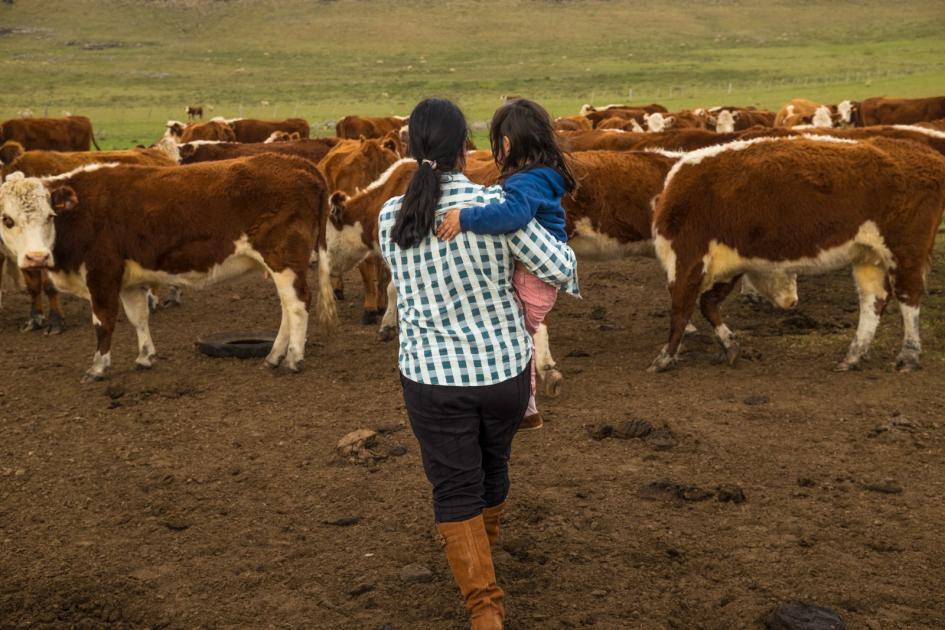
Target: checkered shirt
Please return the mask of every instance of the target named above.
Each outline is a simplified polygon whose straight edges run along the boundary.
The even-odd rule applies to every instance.
[[[379,224],[379,242],[382,255],[391,270],[397,291],[400,338],[399,365],[404,377],[419,383],[436,385],[481,386],[499,383],[519,375],[528,365],[532,354],[532,343],[510,281],[516,260],[539,278],[579,297],[575,255],[567,245],[558,241],[534,220],[515,233],[492,236],[463,232],[450,242],[441,241],[432,233],[415,247],[404,250],[391,241],[390,234],[403,200],[403,196],[390,199],[381,210]],[[463,174],[453,173],[441,176],[442,195],[437,209],[437,227],[448,209],[491,203],[504,198],[501,187],[485,187],[472,183]]]

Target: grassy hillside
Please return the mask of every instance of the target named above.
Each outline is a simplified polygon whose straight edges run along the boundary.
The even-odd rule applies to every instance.
[[[671,107],[731,103],[776,107],[795,95],[829,101],[880,94],[914,96],[945,92],[945,4],[939,0],[881,1],[815,0],[761,1],[451,0],[435,2],[408,0],[135,0],[16,0],[15,5],[0,4],[0,118],[14,116],[25,109],[56,116],[65,111],[90,115],[105,147],[155,139],[167,118],[181,118],[188,102],[213,106],[212,114],[270,117],[301,115],[318,125],[348,113],[403,114],[422,96],[437,94],[456,98],[472,120],[486,121],[504,93],[539,99],[556,114],[574,113],[583,102],[659,101]]]

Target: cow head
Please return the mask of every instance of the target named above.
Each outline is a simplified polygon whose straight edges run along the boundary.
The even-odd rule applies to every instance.
[[[732,133],[735,129],[735,117],[731,111],[726,109],[719,112],[716,119],[715,131],[719,133]]]
[[[330,213],[329,217],[331,222],[335,228],[340,230],[342,227],[345,207],[348,197],[343,191],[337,191],[332,193],[329,199],[330,209]]]
[[[845,100],[837,105],[837,110],[840,116],[840,126],[845,127],[854,126],[853,115],[856,109],[856,104],[849,100]]]
[[[644,116],[644,121],[647,127],[650,132],[658,133],[663,131],[667,127],[666,122],[662,114],[657,112],[658,113],[646,114]]]
[[[178,121],[168,120],[166,126],[165,137],[176,139],[178,141],[180,140],[186,127],[184,123]]]
[[[821,105],[816,110],[811,120],[811,124],[815,127],[822,128],[829,128],[833,127],[833,121],[831,116],[831,112],[829,107]]]
[[[797,280],[797,274],[780,272],[747,272],[745,276],[758,292],[763,297],[779,308],[786,310],[793,310],[798,305]]]
[[[7,166],[11,164],[25,152],[23,146],[19,143],[15,141],[9,141],[0,145],[0,164]]]
[[[16,257],[18,266],[23,269],[52,267],[55,263],[52,252],[55,236],[54,216],[73,210],[79,203],[75,191],[67,186],[59,186],[50,191],[39,178],[26,178],[21,172],[11,174],[0,187],[0,238]]]

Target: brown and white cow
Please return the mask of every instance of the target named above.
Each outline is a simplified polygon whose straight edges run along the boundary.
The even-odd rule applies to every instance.
[[[16,141],[27,150],[82,151],[89,151],[92,145],[99,149],[94,137],[90,120],[84,116],[68,116],[61,118],[31,118],[11,119],[0,123],[0,144],[9,141]]]
[[[937,120],[945,117],[945,96],[913,99],[891,99],[880,97],[866,99],[859,103],[854,115],[857,126],[886,125],[891,124],[912,124]]]
[[[918,368],[920,355],[919,308],[935,236],[945,207],[945,160],[931,149],[912,142],[879,138],[862,141],[806,136],[791,138],[761,138],[714,147],[688,154],[671,169],[653,214],[656,252],[667,274],[672,304],[669,341],[649,369],[659,371],[674,367],[684,330],[698,302],[702,314],[712,324],[730,364],[740,354],[733,334],[723,322],[718,308],[743,273],[765,271],[769,279],[852,267],[860,298],[860,318],[856,336],[837,370],[856,369],[868,350],[891,293],[899,300],[904,329],[904,342],[896,363],[903,370]]]
[[[244,118],[234,118],[226,121],[232,129],[235,135],[235,141],[245,143],[258,143],[265,142],[275,132],[298,133],[300,138],[310,138],[310,127],[308,122],[301,118],[292,118],[281,120],[268,120]]]
[[[570,116],[559,117],[555,119],[553,125],[556,131],[574,131],[589,130],[593,128],[591,121],[584,116],[578,115]]]
[[[243,143],[200,141],[182,144],[179,148],[181,164],[232,159],[268,153],[275,153],[287,155],[293,155],[307,159],[317,164],[339,141],[336,137],[326,137],[273,143]]]
[[[146,166],[175,166],[177,162],[177,145],[169,139],[160,140],[158,148],[109,151],[90,151],[64,152],[40,150],[26,151],[17,142],[6,142],[0,149],[0,182],[11,173],[19,172],[28,177],[37,177],[61,174],[89,164],[113,163],[134,164]],[[23,331],[43,330],[48,334],[60,334],[64,325],[64,316],[57,291],[44,270],[27,269],[22,271],[26,289],[31,297],[30,314]],[[168,304],[179,304],[179,295],[175,290],[168,299]],[[49,304],[48,318],[43,311],[43,294],[47,297]]]
[[[337,316],[328,280],[329,266],[324,227],[329,213],[324,178],[311,162],[290,156],[267,155],[181,167],[147,167],[123,165],[92,165],[64,175],[47,178],[9,177],[0,188],[0,235],[22,268],[47,269],[57,287],[90,299],[98,346],[85,380],[102,379],[110,365],[111,340],[120,303],[138,335],[137,367],[151,367],[155,353],[148,326],[148,304],[144,288],[155,283],[189,286],[205,285],[262,269],[274,280],[282,307],[282,322],[267,364],[297,371],[303,359],[310,297],[306,274],[311,253],[317,241],[320,277],[318,319],[323,328],[331,327]]]
[[[398,131],[407,124],[408,118],[399,116],[377,117],[366,117],[351,115],[343,118],[336,123],[336,137],[347,139],[369,138],[381,138],[393,131]]]
[[[188,121],[192,121],[198,118],[203,120],[203,106],[199,105],[190,105],[185,108],[185,113],[187,117]]]
[[[267,143],[297,141],[302,139],[300,134],[296,132],[289,133],[284,131],[275,131],[265,140],[262,142]]]
[[[236,135],[233,129],[227,121],[221,118],[214,118],[209,121],[197,123],[186,124],[172,120],[167,122],[165,137],[169,137],[182,144],[199,140],[225,142],[237,142]]]

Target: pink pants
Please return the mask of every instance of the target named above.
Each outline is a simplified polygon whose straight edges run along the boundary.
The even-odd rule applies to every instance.
[[[521,264],[517,264],[511,281],[523,311],[525,324],[529,333],[534,335],[539,326],[555,304],[558,292],[556,287],[546,283],[529,272]],[[531,390],[527,409],[525,415],[529,416],[538,412],[535,400],[536,384],[536,359],[534,351],[531,363]]]

